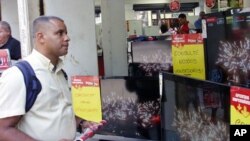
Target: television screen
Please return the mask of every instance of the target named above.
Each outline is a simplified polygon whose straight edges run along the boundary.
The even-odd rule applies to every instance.
[[[172,72],[173,68],[172,62],[171,47],[171,40],[157,40],[153,41],[142,41],[132,42],[132,61],[129,65],[129,73],[128,71],[129,76],[158,76],[159,72],[162,71]]]
[[[159,81],[158,77],[107,77],[102,79],[101,80],[101,91],[102,107],[103,119],[107,120],[108,124],[104,128],[97,133],[103,136],[103,135],[112,136],[112,140],[118,140],[122,137],[124,137],[123,140],[133,139],[152,140],[161,140],[161,135],[160,104],[159,85]]]
[[[211,78],[213,70],[216,70],[216,66],[215,64],[219,49],[218,48],[219,45],[222,40],[223,42],[226,38],[226,24],[225,13],[223,12],[218,12],[214,13],[206,14],[206,23],[207,33],[207,37],[205,40],[205,50],[206,60],[206,64],[207,70],[206,68],[207,75],[207,79],[210,80],[215,78]],[[224,81],[221,76],[219,80],[216,81],[221,81],[221,83]]]
[[[225,141],[229,140],[229,136],[230,114],[230,87],[222,84],[209,81],[205,81],[176,75],[169,73],[164,72],[161,76],[162,76],[162,90],[163,94],[162,101],[162,139],[165,140],[186,141],[195,140],[203,141],[206,140],[216,140]]]
[[[221,41],[219,46],[219,50],[217,59],[215,63],[218,66],[222,69],[226,78],[226,83],[239,86],[246,87],[250,87],[250,70],[249,63],[250,59],[249,55],[250,47],[249,41],[250,43],[250,25],[249,27],[250,21],[250,12],[244,12],[242,13],[236,13],[232,15],[227,16],[226,19],[227,21],[227,25],[226,29],[228,33],[227,32],[227,37],[226,41]]]
[[[155,63],[168,64],[172,64],[171,49],[171,40],[156,40],[154,41],[146,41],[136,42],[132,42],[132,55],[133,63]]]
[[[224,18],[225,23],[221,24],[218,20],[214,22],[218,23],[210,27],[212,19],[207,21],[207,33],[208,35],[206,47],[207,61],[207,68],[208,76],[207,74],[208,79],[213,81],[231,85],[235,85],[243,87],[250,87],[250,70],[249,66],[250,66],[249,62],[250,58],[249,56],[250,48],[250,43],[249,45],[250,39],[250,12],[244,12],[244,10],[235,12],[229,11],[224,13],[220,18]]]

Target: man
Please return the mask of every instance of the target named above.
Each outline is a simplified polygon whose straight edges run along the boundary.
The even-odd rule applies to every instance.
[[[4,21],[0,21],[0,49],[8,49],[10,53],[10,57],[12,60],[16,60],[21,59],[21,51],[20,42],[14,38],[12,37],[11,32],[11,28],[8,22]]]
[[[188,27],[189,22],[187,21],[186,16],[185,14],[180,14],[178,17],[180,25],[180,26],[177,32],[179,34],[188,34],[189,32],[189,25]]]
[[[205,13],[206,12],[202,11],[199,13],[199,18],[196,20],[194,24],[197,32],[200,33],[202,32],[202,19],[204,19]]]
[[[67,80],[66,80],[62,71],[62,61],[59,57],[67,54],[70,39],[68,35],[66,26],[63,20],[57,17],[51,16],[41,16],[34,20],[33,27],[34,49],[30,55],[23,59],[29,62],[34,70],[37,77],[42,85],[42,89],[31,109],[25,114],[25,106],[26,90],[24,80],[22,74],[18,68],[14,66],[3,72],[0,82],[0,141],[12,141],[16,140],[21,141],[33,141],[37,140],[48,141],[71,141],[75,138],[76,132],[76,126],[80,123],[80,119],[76,117],[73,112],[71,98],[71,94],[68,88]],[[96,123],[91,123],[93,125],[101,125]],[[90,123],[85,121],[85,125]]]

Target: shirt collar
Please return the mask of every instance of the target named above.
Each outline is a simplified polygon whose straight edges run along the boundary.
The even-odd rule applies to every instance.
[[[55,72],[56,73],[62,69],[63,63],[62,59],[60,57],[58,63],[55,67],[52,63],[51,60],[50,60],[45,56],[39,52],[35,49],[33,49],[32,54],[32,56],[35,56],[42,62],[43,66],[44,66],[49,70],[52,72]]]

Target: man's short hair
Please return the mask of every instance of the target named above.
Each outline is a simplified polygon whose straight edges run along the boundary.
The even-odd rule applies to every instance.
[[[11,33],[11,28],[8,22],[4,21],[0,21],[0,26],[4,27],[3,28]]]
[[[182,13],[183,14],[179,14],[178,18],[181,18],[186,19],[186,15]]]
[[[166,24],[162,24],[160,27],[161,32],[162,34],[167,32],[168,30],[168,28]]]
[[[205,13],[204,11],[200,11],[199,15],[202,19],[204,17]]]
[[[34,38],[37,31],[38,33],[39,28],[43,25],[49,22],[51,21],[49,20],[58,20],[64,22],[64,20],[58,17],[54,16],[40,16],[34,20],[33,23],[33,30],[32,34],[33,32],[33,36]]]

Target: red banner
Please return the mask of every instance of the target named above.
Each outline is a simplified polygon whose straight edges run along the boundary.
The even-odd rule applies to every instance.
[[[78,86],[82,87],[89,86],[95,87],[99,87],[99,77],[87,76],[73,76],[72,81],[73,79],[72,84],[72,86],[75,87],[80,87]]]
[[[178,46],[180,47],[184,45],[193,44],[203,44],[203,41],[202,34],[174,34],[176,35],[172,35],[172,45],[174,46]]]

